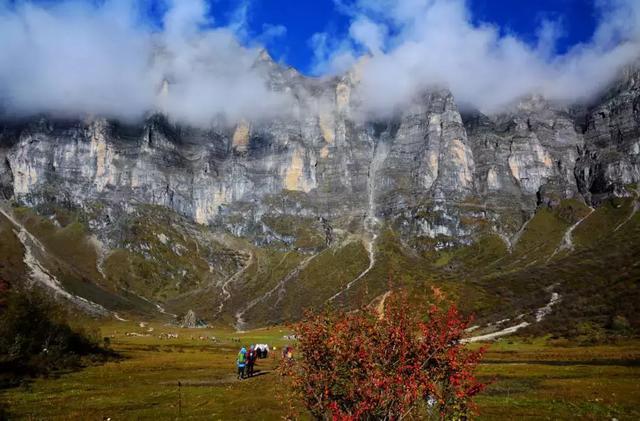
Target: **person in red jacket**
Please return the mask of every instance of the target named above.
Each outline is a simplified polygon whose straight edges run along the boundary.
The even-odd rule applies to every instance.
[[[247,373],[248,377],[252,377],[254,373],[254,366],[257,359],[257,353],[254,345],[251,345],[247,353]]]

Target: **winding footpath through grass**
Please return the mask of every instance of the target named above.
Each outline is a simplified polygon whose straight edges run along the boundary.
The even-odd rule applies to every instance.
[[[235,273],[231,276],[222,284],[221,289],[221,293],[223,298],[219,305],[217,310],[216,315],[217,316],[221,314],[225,304],[230,299],[232,295],[228,288],[232,284],[237,282],[251,265],[252,265],[255,258],[253,252],[249,250],[249,257],[242,268]]]
[[[574,251],[575,248],[573,242],[573,233],[577,227],[581,224],[595,212],[595,209],[589,205],[589,212],[583,217],[569,227],[565,232],[562,239],[561,243],[553,252],[547,259],[547,263],[548,262],[559,253],[563,251]]]
[[[242,331],[246,328],[246,323],[244,319],[244,315],[255,306],[269,298],[277,291],[279,292],[279,296],[274,308],[281,300],[286,284],[296,277],[303,270],[309,265],[309,263],[324,252],[331,248],[327,248],[319,252],[305,258],[290,272],[284,277],[271,289],[261,296],[256,298],[251,301],[244,307],[235,313],[235,329],[238,331]]]
[[[526,321],[523,321],[516,325],[511,326],[495,332],[466,338],[461,341],[464,343],[469,343],[494,340],[498,338],[516,333],[517,331],[532,324]],[[535,322],[537,323],[542,321],[552,310],[553,306],[560,302],[561,297],[558,293],[552,292],[549,302],[544,306],[537,309],[535,313]],[[524,315],[519,315],[517,319],[521,319]],[[506,319],[502,321],[507,321],[510,319]],[[475,325],[473,331],[477,328]]]
[[[633,203],[632,209],[630,213],[619,225],[615,227],[614,232],[616,232],[625,225],[635,216],[638,211],[640,211],[640,187],[636,190],[634,190],[635,196]]]

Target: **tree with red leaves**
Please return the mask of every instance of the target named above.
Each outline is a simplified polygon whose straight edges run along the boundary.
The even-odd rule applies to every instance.
[[[453,420],[466,419],[473,411],[472,398],[486,386],[475,379],[474,371],[483,353],[483,349],[472,351],[460,342],[469,321],[463,318],[453,305],[444,310],[433,304],[423,318],[410,313],[406,295],[396,294],[387,299],[380,315],[371,308],[345,314],[337,314],[329,311],[319,314],[307,314],[304,320],[294,327],[298,342],[298,358],[293,364],[288,363],[283,369],[289,390],[301,400],[308,411],[317,419],[348,420],[372,419],[397,420],[412,418],[419,419],[430,417]]]

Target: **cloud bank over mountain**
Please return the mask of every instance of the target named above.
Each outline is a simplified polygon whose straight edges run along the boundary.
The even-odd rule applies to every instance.
[[[141,3],[128,0],[108,0],[98,3],[67,0],[57,4],[38,5],[25,1],[0,6],[0,109],[11,116],[44,112],[62,115],[97,114],[134,120],[153,110],[162,110],[175,120],[205,127],[221,117],[230,122],[242,119],[269,118],[291,110],[295,101],[287,94],[270,91],[265,76],[255,66],[264,39],[281,36],[287,29],[281,25],[265,25],[259,35],[247,29],[248,1],[241,2],[231,22],[223,26],[211,21],[217,10],[209,10],[205,0],[168,0],[159,27],[141,19]],[[314,72],[321,77],[347,72],[364,54],[368,57],[360,67],[361,84],[358,91],[365,110],[381,116],[400,106],[422,89],[437,85],[450,88],[458,100],[491,113],[527,94],[539,93],[551,99],[571,102],[589,99],[612,81],[623,66],[640,57],[640,2],[633,0],[596,0],[599,23],[591,39],[558,56],[555,52],[556,41],[562,33],[562,22],[546,21],[539,27],[537,44],[532,45],[494,26],[475,22],[464,0],[335,0],[338,11],[349,16],[350,24],[347,34],[316,33],[310,41],[314,56]]]
[[[350,17],[351,23],[346,37],[333,37],[327,33],[317,33],[312,40],[315,51],[315,70],[317,74],[342,73],[352,66],[364,50],[371,56],[362,67],[362,101],[373,112],[384,113],[408,100],[419,90],[434,85],[449,87],[458,100],[489,112],[495,111],[527,94],[538,93],[550,99],[569,102],[586,100],[596,94],[617,76],[622,66],[640,57],[640,2],[636,0],[596,0],[598,25],[590,41],[573,47],[562,55],[554,54],[556,41],[562,33],[562,24],[558,21],[543,21],[538,31],[538,43],[532,46],[512,34],[502,34],[500,28],[487,24],[475,24],[464,0],[336,0],[338,9]]]

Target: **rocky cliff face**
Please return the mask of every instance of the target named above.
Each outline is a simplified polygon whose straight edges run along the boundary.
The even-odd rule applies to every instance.
[[[218,224],[235,234],[269,242],[273,234],[263,220],[265,216],[287,214],[327,220],[341,227],[363,226],[367,216],[388,221],[409,237],[427,239],[438,247],[471,242],[481,221],[488,221],[490,229],[509,239],[541,203],[552,204],[564,198],[581,197],[592,203],[611,195],[626,195],[628,186],[640,181],[640,94],[638,69],[628,69],[618,85],[595,106],[581,114],[538,97],[528,98],[504,114],[489,116],[468,112],[463,119],[450,92],[437,90],[419,96],[396,116],[383,121],[363,121],[355,116],[358,106],[351,93],[358,77],[354,73],[329,81],[306,80],[291,69],[282,69],[264,57],[261,63],[271,75],[272,89],[295,90],[299,102],[296,115],[271,121],[244,121],[232,127],[217,125],[205,130],[174,125],[157,113],[141,124],[129,125],[96,117],[77,122],[42,118],[4,123],[0,132],[0,183],[3,196],[30,205],[52,200],[82,206],[89,201],[101,201],[126,211],[134,202],[165,206],[202,224]]]
[[[637,67],[625,69],[623,77],[602,101],[590,110],[586,116],[583,129],[584,135],[584,145],[581,151],[581,156],[575,170],[580,190],[588,200],[597,202],[608,196],[628,194],[629,187],[637,183],[640,178],[640,72]]]

